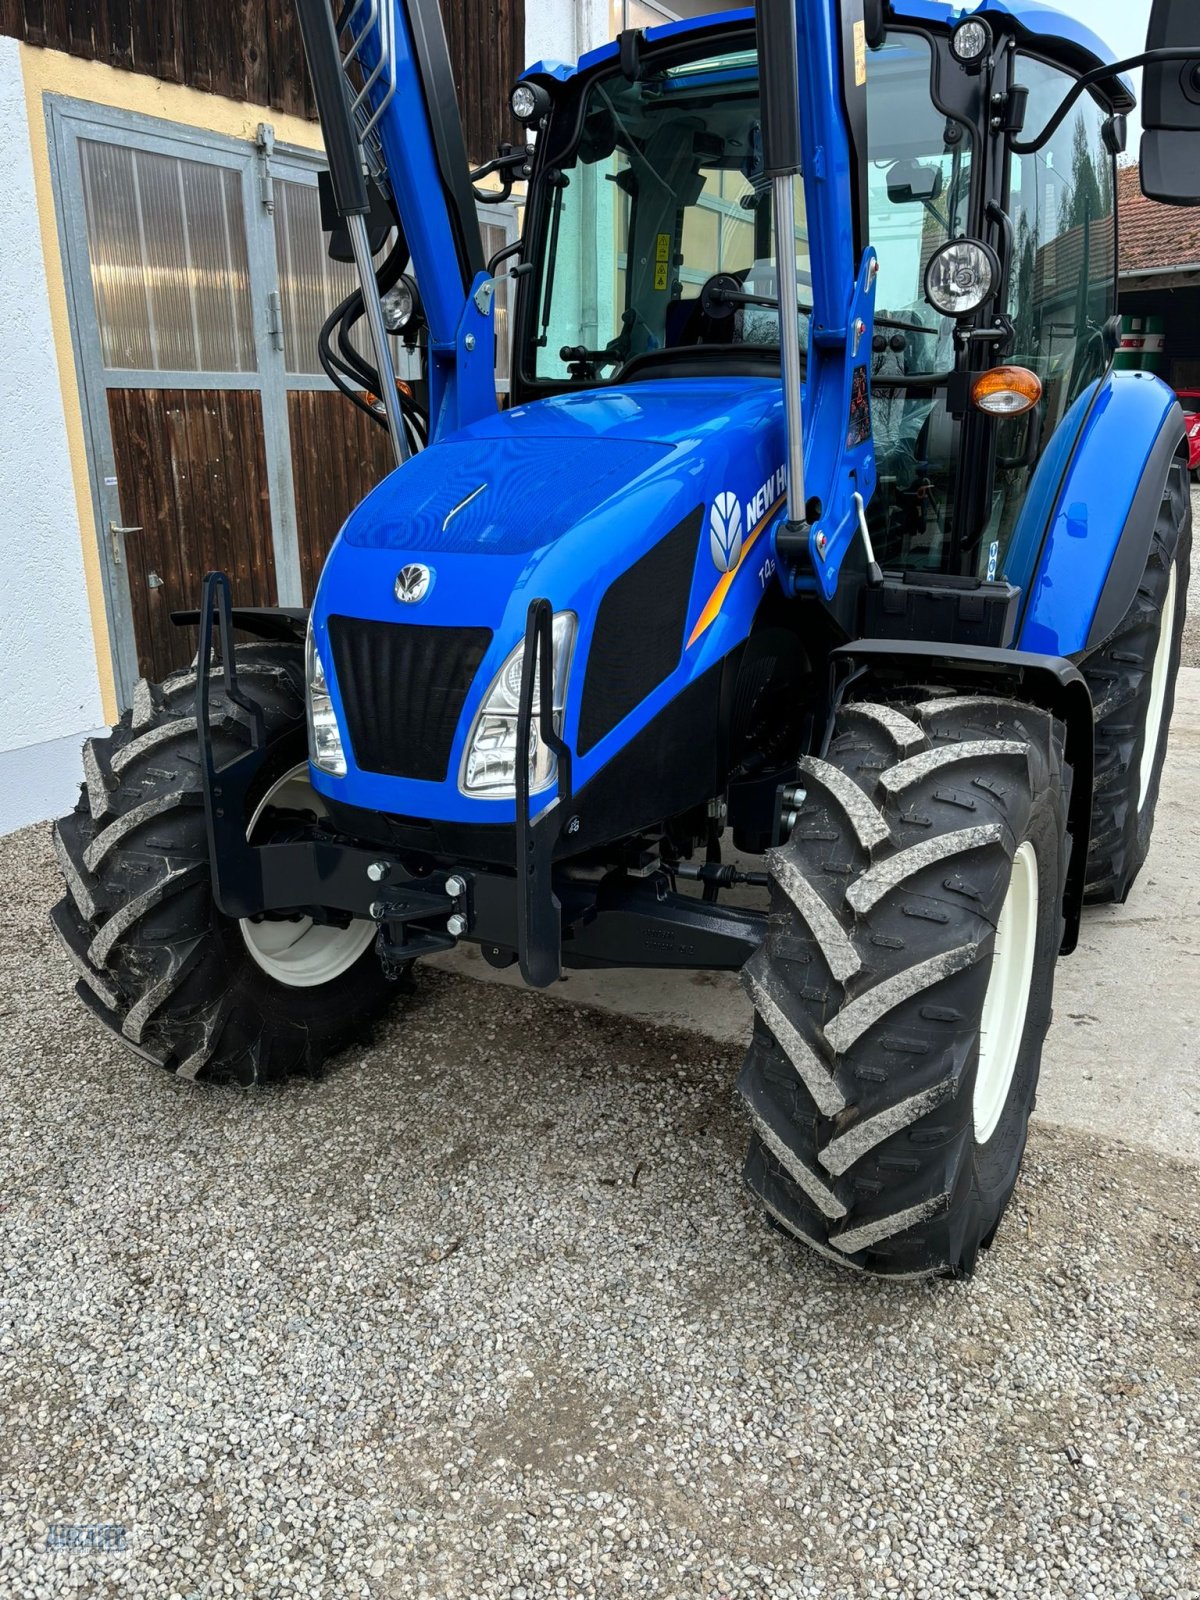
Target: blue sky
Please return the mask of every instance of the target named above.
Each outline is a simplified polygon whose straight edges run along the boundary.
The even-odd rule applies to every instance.
[[[1144,49],[1150,8],[1149,0],[1049,0],[1056,8],[1074,15],[1093,29],[1120,58],[1135,54]],[[1136,113],[1131,122],[1130,150],[1136,149],[1136,127],[1140,125]],[[1140,74],[1135,74],[1135,82],[1140,93]]]
[[[1055,0],[1059,9],[1073,14],[1089,25],[1121,56],[1135,53],[1144,48],[1150,7],[1149,0]]]

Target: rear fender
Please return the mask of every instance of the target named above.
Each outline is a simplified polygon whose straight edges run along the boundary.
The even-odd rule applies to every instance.
[[[1143,574],[1158,511],[1172,461],[1185,444],[1184,416],[1175,396],[1154,374],[1111,370],[1098,385],[1081,421],[1075,407],[1057,431],[1076,434],[1068,454],[1052,442],[1041,467],[1059,475],[1056,494],[1042,469],[1036,474],[1014,533],[1006,576],[1027,595],[1015,640],[1020,651],[1071,658],[1099,645],[1127,613]]]
[[[1086,681],[1074,663],[1061,658],[1022,651],[976,646],[934,645],[919,641],[859,640],[831,652],[838,685],[829,714],[829,728],[846,689],[852,680],[858,685],[866,677],[893,691],[905,685],[941,686],[970,693],[1000,696],[1044,708],[1066,727],[1065,757],[1073,771],[1068,819],[1072,847],[1063,903],[1064,931],[1060,953],[1070,954],[1077,945],[1090,837],[1094,759],[1093,703]]]

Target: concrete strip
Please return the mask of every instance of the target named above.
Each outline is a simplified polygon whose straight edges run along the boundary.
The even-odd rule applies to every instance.
[[[1037,1113],[1040,1119],[1200,1161],[1200,1058],[1193,1043],[1200,1033],[1200,854],[1196,819],[1200,780],[1200,667],[1181,668],[1169,752],[1150,857],[1127,905],[1088,911],[1078,951],[1058,966],[1054,1021],[1045,1050]],[[722,1042],[747,1042],[752,1012],[734,974],[636,971],[571,972],[551,992],[557,997],[656,1024],[692,1028]],[[499,973],[487,965],[474,947],[465,947],[430,963],[468,976],[521,987],[516,967]]]

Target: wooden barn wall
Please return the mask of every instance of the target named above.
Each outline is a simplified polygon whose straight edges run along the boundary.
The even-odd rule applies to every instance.
[[[509,112],[508,103],[512,87],[524,65],[525,0],[443,0],[443,14],[468,151],[473,162],[480,163],[492,157],[501,141],[518,142],[524,134]]]
[[[0,0],[0,32],[27,42],[204,91],[309,118],[316,117],[293,0]],[[469,153],[476,163],[490,158],[498,141],[517,137],[506,103],[511,85],[524,63],[524,0],[444,0],[443,9]]]

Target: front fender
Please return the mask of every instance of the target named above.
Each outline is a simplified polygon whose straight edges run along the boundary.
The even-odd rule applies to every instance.
[[[1068,822],[1072,846],[1063,903],[1064,930],[1060,953],[1069,955],[1077,946],[1085,884],[1093,792],[1094,752],[1093,702],[1086,681],[1076,666],[1068,660],[1016,650],[913,640],[858,639],[831,652],[840,686],[835,692],[825,735],[828,739],[840,694],[851,684],[868,675],[889,690],[941,684],[957,692],[1000,696],[1042,707],[1063,723],[1066,730],[1065,756],[1072,772]]]
[[[1021,650],[1070,658],[1097,646],[1128,611],[1144,571],[1154,526],[1171,462],[1185,439],[1184,417],[1174,393],[1153,374],[1113,370],[1098,383],[1080,419],[1078,404],[1065,418],[1030,485],[1025,507],[1015,530],[1006,574],[1026,595],[1015,644]]]

